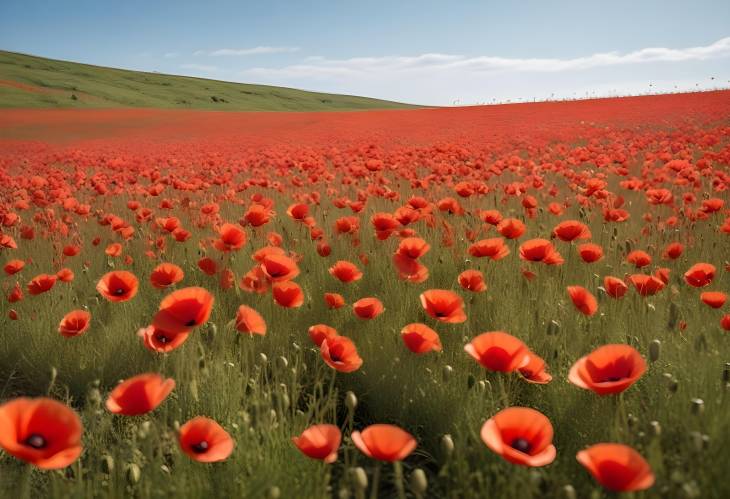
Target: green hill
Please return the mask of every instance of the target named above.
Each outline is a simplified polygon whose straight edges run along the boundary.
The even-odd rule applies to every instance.
[[[171,108],[246,111],[315,111],[410,108],[418,106],[362,97],[312,92],[273,86],[235,83],[190,77],[124,70],[56,60],[4,51],[0,51],[0,108],[76,108],[127,107]]]

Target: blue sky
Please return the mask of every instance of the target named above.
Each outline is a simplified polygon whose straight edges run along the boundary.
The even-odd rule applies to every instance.
[[[730,86],[730,1],[507,1],[331,1],[173,1],[1,1],[0,6],[0,45],[2,49],[100,65],[362,95],[426,104],[471,104],[485,102],[636,93]]]

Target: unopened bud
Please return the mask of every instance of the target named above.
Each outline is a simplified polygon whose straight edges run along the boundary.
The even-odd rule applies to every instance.
[[[448,457],[453,453],[454,449],[454,443],[452,437],[448,434],[444,434],[441,439],[441,449],[445,456]]]
[[[692,399],[692,413],[696,415],[700,415],[703,414],[704,410],[704,404],[703,400],[699,398],[694,398],[696,399]]]
[[[367,475],[362,467],[357,467],[350,470],[351,477],[354,485],[357,489],[363,490],[367,489],[368,484],[368,480]]]
[[[654,339],[649,345],[649,357],[650,361],[655,362],[659,359],[660,354],[661,344],[660,340]]]
[[[410,479],[410,483],[411,487],[416,494],[422,495],[426,492],[428,485],[427,477],[424,471],[420,468],[416,468],[411,474]]]
[[[442,377],[444,381],[448,381],[451,377],[454,371],[453,367],[449,365],[445,365],[442,370]]]
[[[133,485],[139,482],[141,475],[141,471],[139,467],[136,463],[131,463],[127,465],[126,474],[126,478],[129,484]]]
[[[358,404],[358,400],[356,395],[351,391],[347,391],[345,397],[345,404],[349,411],[354,412]]]
[[[573,486],[569,484],[564,486],[563,486],[561,490],[562,494],[562,498],[567,499],[576,499],[576,492]]]

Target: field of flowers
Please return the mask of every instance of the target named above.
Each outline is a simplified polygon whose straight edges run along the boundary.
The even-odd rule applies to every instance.
[[[588,498],[613,497],[730,498],[730,310],[726,301],[730,286],[730,91],[694,94],[466,108],[334,113],[234,113],[145,110],[7,110],[0,112],[0,263],[3,267],[0,359],[0,496],[21,497],[483,498]]]

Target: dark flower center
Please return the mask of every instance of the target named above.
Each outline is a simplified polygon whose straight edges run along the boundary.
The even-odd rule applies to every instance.
[[[186,326],[191,327],[196,325],[196,320],[194,319],[190,319],[186,324]]]
[[[47,443],[46,439],[42,436],[38,434],[32,434],[24,441],[25,445],[29,446],[35,449],[42,449],[46,447]]]
[[[442,311],[438,311],[435,313],[436,317],[447,317],[445,316],[449,315]]]
[[[127,291],[123,288],[118,288],[113,291],[113,294],[117,296],[121,296],[125,294],[126,292]]]
[[[620,380],[624,378],[617,376],[611,376],[606,378],[605,382],[615,382]]]
[[[163,344],[167,343],[169,341],[167,337],[163,335],[158,335],[157,337],[157,341]]]
[[[531,448],[531,444],[526,439],[522,438],[517,438],[512,442],[511,446],[515,449],[521,452],[525,453],[529,453]]]
[[[207,451],[209,447],[209,445],[206,441],[202,441],[198,443],[191,446],[191,448],[194,452],[198,454],[203,453]]]

